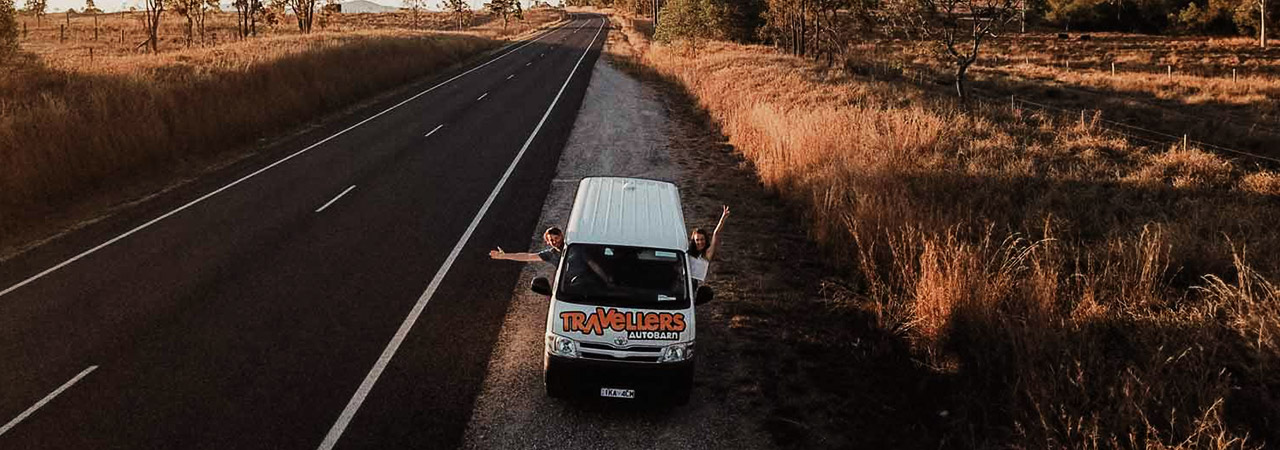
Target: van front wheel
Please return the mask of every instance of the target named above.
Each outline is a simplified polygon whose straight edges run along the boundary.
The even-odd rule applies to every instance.
[[[543,375],[546,394],[552,398],[568,398],[568,391],[563,374],[559,373],[561,368],[554,366],[548,354],[544,356],[544,371]]]
[[[670,392],[670,402],[676,406],[684,406],[689,402],[693,385],[693,375],[691,369],[688,374],[680,376],[673,381]]]

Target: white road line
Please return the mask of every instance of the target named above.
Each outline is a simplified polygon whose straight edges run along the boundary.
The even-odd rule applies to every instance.
[[[482,100],[490,94],[487,92],[483,94],[475,101],[479,101]]]
[[[455,245],[445,261],[384,350],[334,424],[319,447],[320,450],[329,450],[333,448],[382,373],[393,357],[401,344],[469,239],[513,172],[551,113],[604,27],[603,19],[601,26],[592,42],[581,57],[537,125],[511,163],[463,234]]]
[[[532,63],[531,61],[526,63],[526,67],[531,65]]]
[[[515,76],[516,75],[512,74],[510,75],[505,79],[509,80],[513,79]]]
[[[436,126],[432,131],[431,131],[424,135],[424,137],[428,137],[435,133],[443,127],[443,124]]]
[[[384,110],[307,147],[226,185],[128,231],[9,287],[0,292],[1,297],[110,245],[115,243],[173,215],[199,203],[238,184],[325,143],[339,136],[455,80],[469,74],[548,36],[553,32],[563,27],[563,25],[543,33],[536,39],[527,42],[482,64],[438,84]]]
[[[56,397],[93,371],[99,367],[95,365],[87,368],[36,403],[0,428],[0,436],[2,436],[40,408],[51,401]]]
[[[320,213],[338,200],[356,187],[356,185],[351,185],[329,201],[315,211],[316,213]]]

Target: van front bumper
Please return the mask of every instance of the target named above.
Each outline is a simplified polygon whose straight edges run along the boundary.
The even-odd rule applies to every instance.
[[[673,363],[639,363],[607,361],[579,358],[569,358],[544,354],[544,368],[550,376],[559,378],[572,394],[599,398],[602,388],[625,389],[635,390],[636,400],[663,398],[678,394],[679,389],[688,389],[693,376],[694,366],[694,359]]]

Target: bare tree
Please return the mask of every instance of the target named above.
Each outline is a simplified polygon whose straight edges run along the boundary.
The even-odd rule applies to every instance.
[[[158,29],[161,16],[166,6],[166,0],[144,0],[145,12],[144,16],[147,35],[147,40],[145,43],[151,50],[153,54],[158,52]]]
[[[414,27],[419,27],[420,15],[422,11],[428,6],[428,0],[403,0],[403,4],[411,11],[412,21]]]
[[[284,0],[282,3],[293,10],[298,25],[299,31],[305,34],[311,32],[315,14],[316,0]]]
[[[954,78],[957,94],[964,100],[968,99],[965,84],[968,70],[978,59],[984,40],[998,37],[998,33],[1015,19],[1019,10],[1018,0],[887,0],[881,13],[890,19],[885,21],[899,26],[909,35],[913,33],[932,43],[941,55],[952,63],[954,70]]]
[[[187,20],[186,33],[186,46],[190,47],[198,34],[201,44],[204,44],[205,30],[205,24],[208,12],[219,8],[218,0],[171,0],[172,11],[182,16]]]
[[[469,23],[470,17],[472,13],[470,6],[466,0],[444,0],[439,4],[439,9],[449,12],[453,17],[458,29],[464,29],[464,22]]]
[[[1257,0],[1259,11],[1259,34],[1260,46],[1264,48],[1267,46],[1266,27],[1267,0]]]
[[[241,38],[246,38],[250,36],[256,36],[256,27],[259,16],[264,12],[264,5],[261,0],[234,0],[233,5],[237,11],[237,25],[238,33]]]
[[[776,45],[795,55],[804,56],[808,53],[810,46],[813,11],[812,5],[816,0],[768,0],[768,6],[765,32]]]

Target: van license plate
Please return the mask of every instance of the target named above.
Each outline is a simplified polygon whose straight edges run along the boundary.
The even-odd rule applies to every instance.
[[[635,394],[635,390],[630,389],[601,388],[600,393],[601,397],[621,398],[630,399],[634,399]]]

